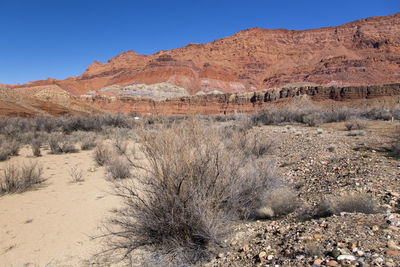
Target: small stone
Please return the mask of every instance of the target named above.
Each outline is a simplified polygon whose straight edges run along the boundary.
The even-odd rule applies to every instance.
[[[391,250],[387,250],[386,253],[386,255],[395,256],[400,256],[400,252],[398,251]]]
[[[242,251],[239,255],[239,257],[243,260],[247,258],[245,252]]]
[[[258,254],[258,255],[260,259],[264,259],[266,255],[266,253],[267,252],[263,251]]]
[[[313,236],[315,240],[316,238],[318,240],[322,238],[322,235],[318,234],[314,234]]]
[[[313,264],[316,265],[320,265],[324,262],[320,259],[315,259],[317,260],[314,260]]]
[[[299,260],[306,258],[305,257],[304,255],[298,255],[297,254],[296,259],[300,259]]]
[[[374,260],[378,262],[383,262],[384,260],[380,257],[379,257]]]
[[[399,246],[397,246],[397,245],[393,240],[389,240],[387,243],[387,247],[392,250],[399,250]]]
[[[341,261],[344,260],[348,260],[353,261],[357,259],[352,255],[341,255],[337,257],[337,260]]]
[[[223,258],[224,256],[224,254],[223,253],[219,253],[217,257],[218,258]]]
[[[336,258],[342,253],[337,249],[335,249],[331,251],[331,255],[335,258]]]
[[[375,225],[373,226],[372,227],[372,231],[378,231],[379,229],[380,228],[376,225]]]
[[[249,251],[249,246],[247,245],[242,246],[239,250],[239,252],[243,252],[241,251],[245,252]]]
[[[351,249],[356,248],[356,243],[352,242],[349,242],[348,244],[348,248]]]
[[[268,255],[267,259],[270,260],[272,260],[274,257],[274,255]]]
[[[334,260],[332,260],[326,263],[328,264],[325,265],[330,266],[337,266],[338,264],[339,263]]]
[[[365,253],[363,251],[359,250],[355,253],[357,253],[357,255],[361,257],[364,256]]]

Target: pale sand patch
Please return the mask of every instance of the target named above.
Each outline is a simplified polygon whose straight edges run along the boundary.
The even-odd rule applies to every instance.
[[[80,151],[79,153],[59,155],[51,155],[42,150],[43,157],[33,158],[29,147],[24,147],[18,157],[14,157],[8,161],[0,163],[0,169],[11,163],[20,164],[24,162],[37,161],[43,166],[43,177],[47,180],[40,188],[18,194],[7,195],[0,197],[0,266],[58,266],[62,265],[73,266],[82,266],[97,251],[101,248],[99,239],[93,240],[90,237],[101,233],[100,227],[106,218],[111,216],[110,210],[118,207],[120,203],[118,198],[112,195],[112,185],[104,179],[104,169],[96,166],[92,156],[94,151]],[[71,167],[76,165],[83,170],[84,182],[72,183],[69,172]]]

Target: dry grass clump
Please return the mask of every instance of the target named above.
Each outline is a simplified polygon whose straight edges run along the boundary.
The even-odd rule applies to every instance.
[[[78,152],[78,150],[65,135],[55,134],[53,134],[49,136],[48,143],[52,154],[72,153],[74,153]]]
[[[100,166],[103,166],[109,162],[111,158],[112,152],[108,145],[102,142],[98,142],[94,151],[94,159],[96,163]]]
[[[41,149],[42,141],[40,139],[34,138],[36,139],[33,139],[31,143],[31,147],[33,155],[33,156],[38,157],[42,156],[41,155]]]
[[[380,213],[381,209],[378,202],[370,196],[364,193],[349,192],[343,195],[337,200],[335,207],[336,213],[341,212],[348,212],[352,213],[356,212],[368,214]]]
[[[96,136],[92,135],[88,135],[84,137],[83,138],[81,142],[81,150],[90,150],[96,147]]]
[[[400,157],[400,128],[399,126],[396,130],[395,135],[394,142],[391,148],[391,154],[396,157]]]
[[[15,140],[6,140],[2,143],[0,143],[0,161],[4,161],[9,159],[12,156],[17,156],[19,152],[21,145],[21,144],[19,141]]]
[[[108,165],[106,169],[107,175],[109,179],[114,179],[112,180],[118,179],[122,179],[129,178],[131,175],[130,171],[131,167],[128,161],[125,159],[117,156],[110,160],[107,164]]]
[[[83,170],[78,167],[78,165],[74,165],[76,166],[71,167],[69,171],[70,176],[71,178],[71,182],[74,183],[82,182],[84,181],[83,174]]]
[[[140,129],[137,134],[145,161],[129,161],[133,167],[132,178],[115,181],[115,191],[124,201],[124,207],[117,211],[107,228],[108,254],[114,254],[126,259],[138,248],[145,249],[164,264],[193,264],[210,258],[219,248],[229,222],[234,219],[255,217],[256,210],[265,205],[264,201],[268,192],[275,189],[278,180],[274,174],[272,164],[263,160],[249,159],[239,148],[235,151],[226,148],[224,138],[216,128],[206,122],[192,118],[188,120],[166,126],[160,125],[159,129]]]
[[[35,163],[29,163],[31,164],[26,164],[19,168],[14,165],[9,165],[5,168],[1,174],[0,179],[0,192],[1,194],[18,192],[22,192],[35,185],[40,183],[44,181],[42,177],[41,178],[42,172],[42,167]]]
[[[345,123],[345,126],[348,131],[355,130],[361,130],[366,129],[367,125],[366,121],[362,120],[353,120]]]
[[[364,193],[356,192],[349,192],[337,197],[332,197],[324,198],[318,203],[312,207],[305,208],[298,213],[298,218],[301,220],[306,220],[322,218],[328,217],[343,212],[373,214],[381,212],[382,210],[377,200],[376,200],[371,196]]]

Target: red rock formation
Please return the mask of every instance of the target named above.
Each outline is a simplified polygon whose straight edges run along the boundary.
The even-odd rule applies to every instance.
[[[310,30],[294,31],[281,29],[273,30],[255,28],[239,32],[233,36],[217,40],[204,44],[190,44],[184,47],[167,51],[161,51],[149,56],[140,55],[130,50],[111,59],[106,63],[93,62],[81,76],[60,80],[51,79],[33,82],[23,85],[27,87],[33,86],[54,84],[75,95],[83,94],[90,90],[114,84],[149,83],[169,82],[185,88],[192,94],[201,91],[217,90],[230,93],[261,90],[274,87],[280,87],[288,83],[299,82],[311,82],[323,85],[369,85],[400,82],[400,13],[393,15],[363,19],[336,27],[330,27]]]
[[[279,88],[256,92],[232,93],[209,95],[204,95],[184,97],[162,101],[146,100],[126,96],[112,98],[104,96],[82,97],[86,102],[99,107],[105,110],[123,112],[125,113],[132,112],[140,113],[144,115],[156,114],[169,115],[201,114],[208,115],[213,115],[232,114],[236,112],[250,113],[271,106],[279,106],[296,99],[296,97],[303,96],[317,104],[324,105],[323,102],[328,102],[334,106],[341,105],[348,105],[355,101],[354,107],[362,107],[356,104],[362,101],[368,101],[369,108],[378,102],[390,102],[387,106],[379,106],[386,108],[400,108],[400,83],[374,86],[325,87],[319,86],[313,86],[286,88]],[[390,97],[390,101],[384,99]]]

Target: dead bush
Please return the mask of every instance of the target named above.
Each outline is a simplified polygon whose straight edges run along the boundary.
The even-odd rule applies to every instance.
[[[352,213],[356,212],[368,214],[380,213],[381,209],[378,202],[369,195],[362,193],[351,192],[343,195],[338,199],[336,201],[335,209],[336,213],[343,212],[347,212]]]
[[[317,126],[321,125],[324,121],[322,114],[317,112],[313,112],[313,113],[306,115],[303,118],[304,123],[311,127]]]
[[[0,161],[5,161],[9,159],[10,158],[10,154],[11,154],[9,150],[8,146],[4,145],[6,144],[1,144],[0,147]]]
[[[88,135],[83,138],[81,142],[81,150],[90,150],[96,147],[96,137],[93,135]]]
[[[31,143],[32,152],[35,157],[40,157],[41,155],[41,147],[42,143],[40,139],[33,139]]]
[[[249,140],[247,146],[249,152],[257,158],[260,158],[267,154],[270,154],[272,151],[274,146],[274,142],[270,139],[261,137],[261,134],[254,134]]]
[[[178,123],[173,123],[168,127],[161,125],[158,130],[146,129],[138,130],[137,136],[145,159],[143,164],[138,161],[130,160],[134,170],[131,179],[118,180],[114,181],[116,193],[124,200],[125,206],[116,212],[114,217],[107,226],[108,253],[120,255],[122,259],[127,259],[133,251],[140,248],[145,249],[162,260],[163,264],[193,264],[210,258],[219,248],[230,221],[239,218],[248,218],[255,214],[256,210],[264,205],[265,196],[274,186],[276,178],[273,171],[273,163],[248,159],[239,148],[235,152],[227,149],[224,143],[224,138],[215,127],[192,118]]]
[[[52,134],[54,135],[50,135],[48,141],[50,148],[52,154],[72,153],[75,153],[79,151],[75,147],[70,141],[67,136],[58,134]]]
[[[109,162],[111,157],[112,152],[108,145],[104,144],[103,142],[98,142],[94,151],[94,159],[96,163],[100,166],[103,166]]]
[[[125,155],[127,151],[128,143],[128,142],[121,137],[117,137],[114,141],[114,143],[113,144],[116,150],[119,155]]]
[[[365,121],[361,120],[353,120],[348,122],[347,123],[346,121],[345,126],[348,131],[355,130],[362,130],[366,128],[367,127],[367,123]]]
[[[397,127],[396,132],[395,130],[395,135],[393,144],[391,148],[391,152],[392,156],[396,157],[400,157],[400,127]]]
[[[277,217],[281,216],[286,215],[294,211],[298,208],[300,203],[296,194],[291,190],[287,188],[283,187],[282,188],[278,188],[269,192],[264,196],[263,205],[257,212],[257,217],[262,219],[261,213],[270,210],[272,216],[267,216],[264,218],[273,217]]]
[[[131,176],[130,169],[131,167],[128,161],[123,158],[117,156],[109,161],[108,165],[106,169],[108,179],[114,179],[112,180],[119,179],[123,179],[128,178]]]
[[[44,181],[42,177],[41,178],[42,172],[42,167],[35,163],[28,164],[24,164],[20,169],[14,165],[9,165],[4,169],[0,178],[0,191],[2,194],[7,193],[22,192],[31,187]]]
[[[84,181],[83,174],[83,170],[78,167],[78,165],[74,165],[76,166],[71,167],[69,171],[70,176],[71,178],[71,182],[73,183],[82,182]]]

